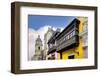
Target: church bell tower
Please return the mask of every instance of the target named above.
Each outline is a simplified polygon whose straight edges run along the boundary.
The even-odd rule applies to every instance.
[[[42,48],[43,44],[42,46],[42,41],[39,34],[37,40],[36,38],[35,47],[35,54],[33,60],[42,60]]]

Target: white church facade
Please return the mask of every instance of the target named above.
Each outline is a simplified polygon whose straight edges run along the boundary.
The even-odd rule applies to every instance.
[[[44,47],[43,44],[43,40],[42,42],[41,38],[39,34],[35,42],[35,53],[32,58],[32,60],[47,60],[47,56],[48,48],[48,41],[51,37],[53,35],[54,31],[52,27],[50,28],[49,26],[47,31],[44,35]]]

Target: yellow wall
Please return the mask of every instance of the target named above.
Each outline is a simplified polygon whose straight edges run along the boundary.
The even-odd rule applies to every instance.
[[[57,53],[57,59],[60,60],[60,53]]]
[[[76,48],[71,49],[67,50],[64,50],[62,53],[62,59],[68,59],[68,57],[70,54],[74,54],[75,55],[75,59],[78,59],[83,58],[83,53],[82,42],[82,38],[79,38],[79,46]],[[82,31],[82,17],[78,17],[78,18],[80,21],[79,29],[79,33],[83,32]],[[58,59],[60,59],[60,53],[58,53]]]

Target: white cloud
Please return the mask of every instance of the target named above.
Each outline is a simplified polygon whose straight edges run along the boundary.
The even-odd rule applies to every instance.
[[[39,34],[43,44],[44,44],[44,36],[48,29],[48,27],[52,27],[48,25],[45,26],[40,28],[41,29],[35,30],[31,28],[29,28],[29,34],[27,35],[29,35],[28,39],[29,43],[29,47],[28,56],[28,60],[31,60],[32,56],[33,57],[35,50],[35,41]],[[58,28],[54,27],[53,26],[53,30],[56,30]],[[63,30],[63,28],[60,29]]]

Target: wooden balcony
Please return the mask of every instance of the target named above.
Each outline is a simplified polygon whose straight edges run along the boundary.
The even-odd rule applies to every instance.
[[[56,51],[56,46],[54,44],[50,49],[49,47],[48,54],[49,54]]]
[[[73,36],[73,37],[61,43],[59,41],[60,44],[57,45],[56,51],[58,52],[69,49],[73,48],[77,46],[78,46],[79,42],[79,36],[77,35],[78,36]]]

